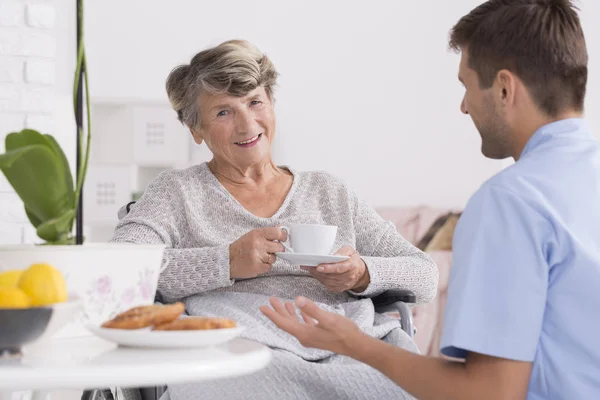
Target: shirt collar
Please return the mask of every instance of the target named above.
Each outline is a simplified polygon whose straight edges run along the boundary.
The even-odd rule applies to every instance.
[[[589,136],[590,132],[588,124],[583,118],[571,118],[550,123],[541,127],[531,136],[521,154],[520,158],[531,152],[543,143],[555,137],[569,134],[569,137],[574,137]]]

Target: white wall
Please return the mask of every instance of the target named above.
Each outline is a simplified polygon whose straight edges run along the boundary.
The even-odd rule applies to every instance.
[[[0,152],[4,152],[4,139],[7,133],[20,130],[26,127],[53,134],[62,146],[71,163],[75,155],[75,129],[72,117],[71,92],[71,81],[75,62],[74,37],[74,2],[66,0],[37,0],[33,1],[0,0]],[[22,203],[2,174],[0,174],[0,244],[32,242],[37,240],[35,232],[28,222]]]
[[[137,98],[145,100],[165,100],[164,81],[169,71],[201,49],[230,38],[245,38],[255,43],[272,58],[281,75],[277,96],[278,140],[275,146],[276,161],[301,169],[324,169],[342,177],[373,205],[404,205],[424,203],[441,206],[461,207],[483,181],[506,164],[487,160],[480,154],[480,139],[469,118],[458,113],[462,90],[456,79],[459,58],[447,50],[447,34],[453,23],[482,0],[432,1],[321,1],[285,2],[274,0],[218,2],[180,0],[176,2],[137,0],[89,0],[87,4],[88,15],[87,26],[92,93],[97,98]],[[592,17],[600,17],[600,4],[593,0],[581,0],[592,60],[588,107],[592,122],[600,128],[600,118],[592,112],[600,107],[600,67],[600,35]]]
[[[479,0],[408,2],[385,0],[375,2],[311,1],[296,3],[261,0],[250,3],[238,1],[225,7],[222,3],[180,0],[176,2],[131,0],[86,0],[86,28],[92,90],[94,98],[137,98],[149,101],[166,101],[163,82],[171,68],[205,47],[233,37],[251,40],[272,57],[282,75],[277,95],[278,137],[275,150],[277,161],[302,169],[323,169],[341,176],[373,205],[428,203],[434,205],[460,207],[479,184],[505,164],[486,160],[479,153],[479,138],[469,119],[457,112],[462,90],[455,80],[458,57],[446,50],[447,31],[458,18],[478,4]],[[27,126],[55,134],[71,161],[74,157],[74,131],[71,107],[71,90],[74,60],[74,0],[0,0],[0,151],[6,133]],[[592,0],[580,0],[590,56],[590,78],[587,104],[588,116],[600,137],[600,28],[595,20],[600,16],[600,3]],[[34,242],[36,236],[26,219],[21,202],[0,173],[0,243]]]
[[[590,60],[589,67],[589,74],[588,89],[586,101],[586,116],[592,125],[597,138],[600,139],[600,27],[599,23],[600,15],[600,1],[594,0],[578,0],[581,11],[581,18],[584,31],[586,38]]]

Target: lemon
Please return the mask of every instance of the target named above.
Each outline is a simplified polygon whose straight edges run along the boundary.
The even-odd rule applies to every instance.
[[[34,306],[42,306],[67,301],[67,290],[65,280],[59,270],[48,264],[41,263],[31,265],[28,269],[24,271],[17,286],[30,297]]]
[[[28,308],[31,304],[31,299],[21,290],[15,287],[0,286],[0,308]]]
[[[8,270],[1,273],[0,274],[0,286],[17,287],[18,282],[23,272],[23,270]]]

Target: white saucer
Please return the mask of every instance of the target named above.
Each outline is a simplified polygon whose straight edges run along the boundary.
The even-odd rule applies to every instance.
[[[130,347],[157,348],[198,348],[219,345],[227,342],[237,337],[245,330],[241,327],[222,329],[200,330],[176,331],[153,331],[148,328],[133,330],[103,328],[98,326],[90,325],[86,328],[103,339],[116,343],[121,346]]]
[[[274,255],[289,262],[294,265],[307,266],[315,267],[321,264],[331,264],[341,262],[351,258],[347,256],[329,255],[324,255],[306,254],[283,252],[278,252]]]

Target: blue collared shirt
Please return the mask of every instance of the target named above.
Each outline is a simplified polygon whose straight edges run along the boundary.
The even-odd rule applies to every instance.
[[[518,161],[486,182],[470,200],[455,230],[453,249],[453,265],[450,278],[444,330],[441,344],[442,352],[446,356],[464,358],[470,352],[533,363],[527,399],[600,399],[600,146],[583,119],[568,119],[542,126],[529,140]]]

